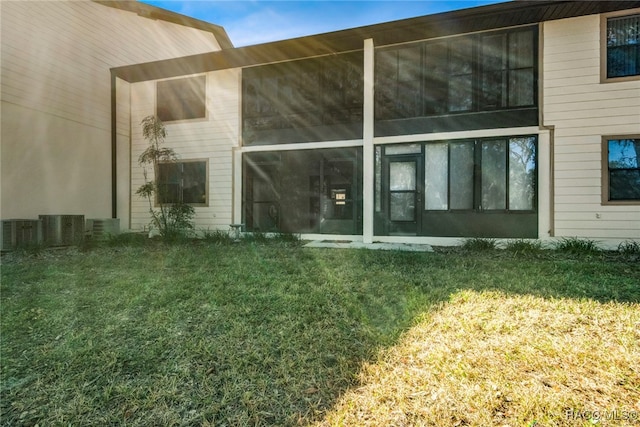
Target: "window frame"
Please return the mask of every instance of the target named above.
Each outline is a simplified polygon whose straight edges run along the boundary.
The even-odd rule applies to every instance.
[[[205,202],[201,203],[184,203],[194,207],[208,207],[209,205],[210,194],[209,187],[209,177],[210,173],[209,166],[209,159],[202,158],[200,159],[180,159],[176,161],[159,162],[155,166],[156,185],[159,186],[160,174],[159,169],[160,165],[181,165],[187,163],[204,163],[205,169],[204,183],[205,187]],[[162,204],[169,206],[175,204],[170,202],[164,203],[160,202],[158,191],[156,191],[154,201],[155,206],[158,207]],[[184,199],[184,188],[182,183],[180,183],[180,197]]]
[[[609,141],[615,140],[634,139],[640,139],[640,134],[629,134],[625,135],[610,135],[602,136],[601,148],[602,158],[601,178],[602,184],[601,186],[602,190],[601,192],[602,196],[601,204],[611,206],[640,206],[640,199],[634,200],[610,200],[610,184],[609,161]]]
[[[518,136],[495,137],[434,141],[425,142],[424,158],[425,168],[428,161],[426,157],[426,145],[446,143],[447,147],[448,162],[447,169],[447,209],[428,209],[426,205],[427,201],[426,194],[422,203],[421,209],[427,212],[450,212],[501,213],[513,214],[526,213],[537,213],[539,208],[538,203],[539,179],[538,175],[539,169],[539,139],[537,135],[524,135]],[[511,197],[510,176],[511,167],[510,152],[510,141],[521,138],[532,138],[535,152],[533,176],[534,176],[531,209],[512,209],[510,205]],[[505,162],[504,199],[505,207],[493,209],[484,207],[482,195],[483,189],[483,143],[496,143],[505,141]],[[471,154],[473,161],[473,178],[471,190],[471,208],[451,208],[452,186],[452,176],[455,172],[451,160],[453,144],[465,144],[471,147]],[[427,181],[426,170],[424,171],[423,184],[426,193]]]
[[[309,58],[244,68],[241,77],[241,128],[244,146],[311,142],[316,141],[320,130],[334,140],[353,139],[361,138],[363,115],[363,50],[357,50],[336,55]]]
[[[536,25],[524,25],[515,27],[413,42],[397,45],[381,46],[376,49],[375,80],[376,89],[375,106],[375,121],[406,120],[475,114],[485,114],[489,112],[506,112],[539,107],[539,79],[540,31]],[[419,78],[414,83],[415,89],[420,91],[420,113],[411,115],[403,115],[393,107],[387,107],[398,100],[398,89],[407,82],[400,81],[399,70],[401,52],[417,48],[421,53],[419,64]],[[504,98],[504,105],[496,106],[488,106],[482,93],[484,77],[491,72],[497,71],[485,69],[484,55],[485,39],[489,36],[503,36],[505,41],[501,53],[505,67],[499,71],[504,74],[500,97]],[[511,96],[516,92],[510,81],[518,71],[530,70],[533,75],[531,104],[511,104]],[[520,66],[517,58],[510,55],[510,42],[515,34],[530,33],[532,51],[530,66]],[[469,108],[457,108],[451,90],[451,84],[455,78],[466,77],[470,78]],[[469,69],[456,72],[455,67],[456,52],[464,49],[466,44],[470,49]],[[431,85],[443,77],[442,73],[435,75],[429,70],[435,67],[440,70],[445,69],[443,84],[445,88],[440,88],[439,96],[434,98],[443,104],[430,103],[430,94],[435,94]],[[384,71],[393,71],[393,69],[385,70],[381,68],[384,64],[377,61],[381,54],[386,56],[388,62],[394,53],[396,57],[395,72],[385,76]],[[430,50],[438,46],[445,49],[445,54],[438,57],[440,62],[430,59]],[[378,88],[383,84],[392,88],[383,92]],[[392,92],[396,93],[390,102],[386,97]]]
[[[155,115],[164,123],[175,123],[197,121],[208,120],[209,112],[207,106],[207,78],[206,74],[200,74],[198,75],[186,76],[156,81],[155,88]],[[162,102],[166,100],[170,106],[172,99],[161,99],[166,97],[166,94],[162,96],[160,87],[163,85],[169,85],[172,83],[189,81],[187,80],[194,80],[192,81],[202,80],[202,102],[203,114],[199,116],[189,117],[181,117],[173,119],[169,119],[163,118],[159,109],[165,105]],[[197,90],[200,90],[199,85]]]
[[[600,69],[601,83],[610,83],[640,80],[640,73],[636,75],[619,77],[608,77],[608,64],[607,60],[608,56],[608,47],[607,40],[608,20],[611,18],[620,18],[620,17],[636,15],[640,14],[640,8],[600,14]]]

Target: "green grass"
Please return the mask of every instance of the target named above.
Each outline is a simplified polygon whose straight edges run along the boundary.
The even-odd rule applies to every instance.
[[[571,237],[573,238],[563,238],[555,243],[555,249],[558,251],[574,254],[591,254],[599,252],[600,250],[597,242],[589,239],[581,239]]]
[[[370,397],[354,397],[362,387],[372,387],[378,377],[369,374],[380,361],[403,361],[402,345],[418,333],[423,343],[443,343],[463,354],[475,332],[492,343],[511,336],[513,351],[529,354],[523,339],[534,330],[542,353],[555,345],[554,337],[567,331],[531,321],[531,307],[538,303],[548,319],[581,309],[592,314],[573,321],[582,326],[597,322],[599,334],[625,351],[636,366],[617,366],[627,359],[608,359],[595,352],[591,374],[612,369],[627,381],[596,409],[632,409],[640,403],[639,381],[639,337],[614,328],[608,319],[618,316],[637,331],[640,326],[640,269],[635,258],[621,253],[564,256],[556,251],[524,261],[506,251],[473,252],[450,249],[427,253],[302,249],[295,238],[284,236],[271,243],[258,238],[233,244],[212,235],[210,241],[169,245],[130,238],[127,246],[111,242],[82,251],[71,249],[4,255],[1,288],[1,425],[205,425],[254,426],[327,424],[358,425],[358,414],[368,414],[369,425],[386,425],[389,419],[383,413],[368,412]],[[429,387],[455,387],[427,378],[395,406],[411,411],[410,401],[422,393],[440,405],[433,408],[437,416],[447,417],[445,400],[432,399]],[[492,386],[481,371],[468,370],[468,386],[480,393],[468,393],[466,407],[482,413],[482,391]],[[544,399],[513,405],[514,410],[557,426],[563,414],[544,414]],[[466,365],[445,358],[444,350],[423,366],[439,367],[444,375],[465,375]],[[525,381],[533,375],[526,369],[544,370],[544,365],[521,363],[503,381]],[[440,425],[483,425],[487,417],[440,418]],[[567,366],[585,364],[584,351],[565,360],[555,352],[548,360]],[[588,390],[561,400],[583,409]],[[593,341],[590,328],[572,336],[574,346]],[[377,387],[375,393],[392,397],[396,389]],[[492,318],[499,308],[508,308],[504,316]],[[408,366],[400,378],[412,378]],[[498,322],[505,316],[512,320],[504,326]],[[429,333],[424,324],[442,333]],[[448,337],[444,331],[459,331]],[[418,424],[422,418],[407,418]]]

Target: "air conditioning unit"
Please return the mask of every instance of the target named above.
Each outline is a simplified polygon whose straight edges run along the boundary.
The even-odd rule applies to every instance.
[[[84,239],[85,229],[85,222],[84,215],[40,215],[39,217],[42,222],[42,229],[43,243],[48,246],[66,246],[78,244]]]
[[[9,220],[2,220],[1,231],[2,235],[0,240],[2,245],[1,250],[4,251],[9,251],[21,247],[32,245],[39,245],[42,241],[42,232],[41,221],[32,219],[13,219]]]
[[[103,240],[107,238],[111,235],[115,235],[119,234],[120,230],[120,220],[117,218],[109,218],[105,219],[86,219],[86,229],[88,233],[93,239],[98,240]]]

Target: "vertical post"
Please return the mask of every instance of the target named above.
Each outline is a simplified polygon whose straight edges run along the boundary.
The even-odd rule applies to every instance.
[[[364,80],[363,85],[364,89],[363,108],[363,243],[372,243],[374,231],[374,188],[375,182],[374,135],[374,43],[373,39],[366,39],[364,42]]]
[[[111,121],[110,119],[111,127],[111,209],[111,218],[117,218],[118,211],[117,200],[118,196],[117,189],[117,131],[116,127],[117,123],[117,105],[116,98],[117,94],[116,85],[116,73],[111,69]]]
[[[554,189],[553,166],[553,128],[547,128],[539,131],[538,144],[538,236],[539,239],[545,239],[554,236]]]

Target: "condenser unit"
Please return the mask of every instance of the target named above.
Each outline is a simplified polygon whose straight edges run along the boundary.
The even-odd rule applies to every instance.
[[[42,222],[42,229],[43,243],[48,246],[66,246],[78,244],[84,239],[85,227],[84,215],[40,215],[39,217]]]
[[[12,219],[10,220],[2,220],[1,233],[2,233],[1,240],[2,247],[1,250],[6,251],[13,250],[20,247],[26,247],[42,243],[42,234],[41,221],[32,219]]]
[[[105,219],[86,219],[86,228],[88,233],[92,239],[97,240],[104,240],[110,236],[119,234],[120,228],[120,220],[117,218],[109,218]]]

